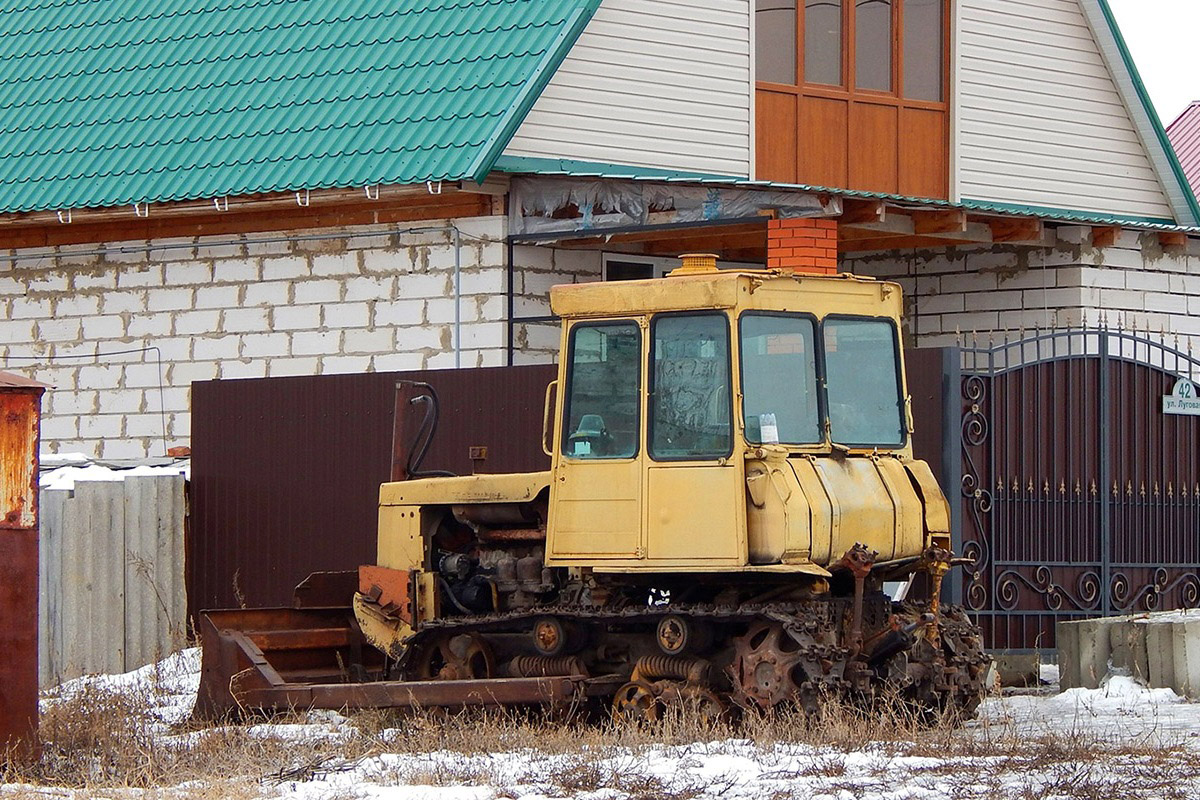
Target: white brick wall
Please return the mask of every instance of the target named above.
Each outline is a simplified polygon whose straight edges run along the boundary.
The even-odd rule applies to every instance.
[[[254,236],[61,247],[55,257],[0,259],[0,369],[21,372],[56,385],[45,401],[44,446],[51,451],[79,450],[100,457],[121,458],[163,454],[165,448],[190,443],[190,382],[200,380],[454,367],[453,237],[445,230],[449,222],[420,223],[421,231],[397,233],[394,226],[328,232],[327,238],[287,242],[256,242]],[[461,366],[503,365],[507,334],[505,218],[461,219]],[[549,314],[547,293],[551,284],[599,278],[600,254],[520,246],[516,260],[517,315]],[[516,338],[521,364],[555,358],[557,332],[526,334],[523,325]]]
[[[893,253],[843,257],[843,268],[858,274],[898,280],[906,292],[906,329],[911,341],[919,346],[951,345],[975,336],[1058,327],[1105,324],[1152,332],[1185,346],[1200,333],[1200,241],[1192,240],[1182,251],[1173,247],[1164,252],[1155,234],[1123,231],[1114,247],[1093,248],[1078,228],[1060,228],[1054,248],[1004,247],[959,247],[943,252]],[[1200,339],[1189,343],[1200,349]]]

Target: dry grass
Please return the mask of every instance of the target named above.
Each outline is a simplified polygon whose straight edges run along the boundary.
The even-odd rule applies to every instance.
[[[561,797],[600,791],[617,798],[682,800],[720,796],[735,786],[733,780],[691,769],[666,778],[645,768],[652,756],[672,747],[686,748],[685,758],[701,764],[709,754],[748,753],[764,766],[765,798],[809,797],[814,793],[858,795],[896,785],[897,775],[918,788],[952,797],[1021,800],[1043,797],[1084,800],[1135,796],[1182,800],[1200,788],[1200,750],[1152,736],[1143,741],[1105,741],[1099,734],[1058,733],[1030,737],[1011,726],[979,726],[966,730],[947,721],[930,721],[890,703],[870,712],[831,702],[817,718],[793,711],[706,724],[687,714],[670,714],[654,727],[613,722],[552,719],[534,712],[408,713],[365,711],[349,714],[348,723],[319,713],[277,717],[267,725],[182,726],[167,732],[151,712],[154,689],[118,691],[91,686],[47,706],[41,721],[43,754],[37,763],[9,763],[0,774],[3,783],[77,790],[84,796],[119,796],[122,790],[140,790],[141,797],[255,798],[285,793],[288,785],[328,779],[329,800],[357,799],[356,780],[386,786],[491,786],[498,797],[519,797],[532,793]],[[299,735],[293,726],[302,722],[322,735]],[[521,753],[521,758],[494,759],[495,753]]]

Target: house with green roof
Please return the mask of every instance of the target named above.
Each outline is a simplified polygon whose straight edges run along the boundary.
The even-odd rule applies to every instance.
[[[1154,112],[1105,0],[403,0],[210,0],[148,4],[119,0],[15,0],[0,7],[0,367],[51,383],[42,435],[49,450],[135,458],[189,443],[189,385],[199,380],[532,363],[553,360],[559,339],[546,301],[552,284],[661,275],[685,252],[716,252],[724,262],[812,272],[853,272],[899,280],[910,297],[908,336],[917,345],[946,344],[961,334],[1116,321],[1192,337],[1200,330],[1200,208]]]

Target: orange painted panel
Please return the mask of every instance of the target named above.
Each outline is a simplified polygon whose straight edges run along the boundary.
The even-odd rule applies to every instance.
[[[859,101],[852,104],[850,116],[849,159],[849,186],[859,190],[892,193],[898,192],[898,108],[890,105],[878,105]]]
[[[791,183],[797,181],[797,123],[796,96],[789,93],[758,89],[756,96],[756,179]]]
[[[847,147],[848,103],[844,100],[808,96],[800,98],[799,182],[812,185],[839,188],[847,186]]]
[[[948,198],[949,167],[947,117],[947,112],[909,108],[900,111],[900,170],[899,193],[910,196],[943,199]]]

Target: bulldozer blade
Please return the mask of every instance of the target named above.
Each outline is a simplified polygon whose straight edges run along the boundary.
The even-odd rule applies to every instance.
[[[383,666],[383,655],[366,644],[349,608],[323,609],[258,609],[209,610],[200,613],[200,634],[203,652],[201,681],[194,714],[199,718],[212,719],[239,713],[253,706],[243,699],[257,691],[309,684],[341,684],[381,677]]]
[[[194,715],[197,719],[218,720],[251,712],[273,712],[289,710],[492,706],[569,703],[590,695],[612,693],[607,681],[580,675],[520,678],[487,678],[468,680],[401,681],[383,680],[383,656],[365,643],[349,609],[274,609],[216,610],[201,612],[202,674]]]

